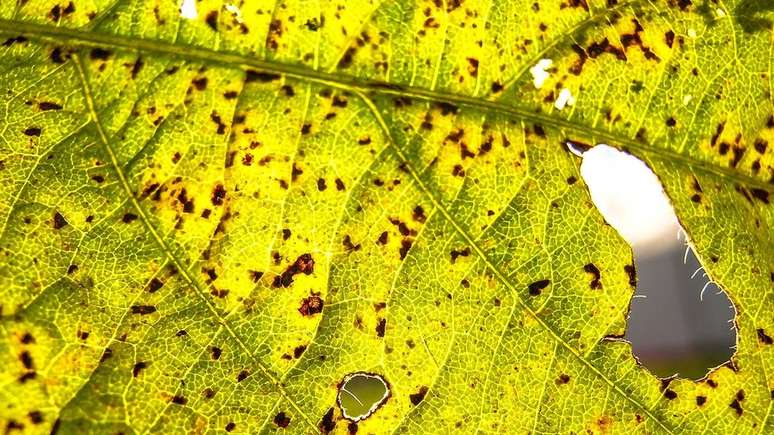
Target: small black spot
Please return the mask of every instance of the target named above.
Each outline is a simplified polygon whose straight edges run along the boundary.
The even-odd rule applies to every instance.
[[[229,422],[225,427],[226,432],[230,432],[234,430],[236,426],[237,425],[233,422]]]
[[[133,314],[137,314],[144,315],[151,314],[157,311],[156,307],[155,306],[145,305],[132,305],[130,309]]]
[[[536,296],[541,294],[542,290],[546,288],[550,284],[550,280],[546,279],[534,282],[528,286],[528,293],[532,296]]]
[[[261,71],[251,70],[246,70],[245,82],[248,83],[257,81],[260,82],[269,82],[280,79],[281,76],[278,74],[265,72]],[[292,94],[292,87],[291,92]]]
[[[304,135],[309,134],[311,130],[311,124],[307,123],[306,123],[302,125],[301,132]]]
[[[696,402],[697,406],[702,406],[706,403],[707,399],[705,396],[697,396],[696,398]]]
[[[592,274],[593,278],[590,284],[590,289],[601,289],[602,285],[600,280],[601,278],[601,274],[597,266],[592,263],[589,263],[584,266],[584,271],[588,273]]]
[[[672,127],[676,126],[676,120],[672,117],[671,117],[666,120],[666,124],[668,127]]]
[[[677,398],[678,396],[676,392],[670,389],[666,389],[663,394],[669,400],[673,400]]]
[[[214,360],[218,360],[220,357],[222,353],[222,351],[219,347],[215,346],[211,346],[210,349],[211,358]]]
[[[32,370],[34,367],[33,361],[31,356],[29,352],[28,351],[24,351],[19,355],[19,359],[24,367],[24,368],[28,370]]]
[[[29,127],[23,131],[24,134],[28,136],[34,137],[38,137],[40,136],[42,131],[41,128],[37,127]]]
[[[218,206],[222,205],[226,196],[226,190],[222,184],[218,184],[214,189],[212,194],[211,201],[213,205]]]
[[[415,393],[409,395],[409,398],[412,404],[415,406],[419,405],[424,399],[428,391],[428,387],[426,386],[421,386],[419,390]]]
[[[28,332],[27,332],[22,336],[21,340],[20,340],[22,344],[31,344],[35,343],[35,340],[33,336]]]
[[[382,338],[385,336],[386,328],[386,319],[383,318],[378,321],[375,330],[378,337]]]
[[[41,102],[37,105],[41,111],[58,110],[59,110],[63,109],[61,105],[53,102]]]
[[[769,204],[769,192],[765,190],[758,188],[751,188],[750,191],[753,197],[766,204]]]
[[[69,54],[65,54],[60,47],[56,47],[51,51],[50,56],[49,56],[53,63],[60,64],[65,63],[66,59],[69,59]]]
[[[228,91],[223,94],[223,97],[228,100],[234,99],[238,96],[238,92],[236,91]]]
[[[322,418],[318,426],[321,431],[326,434],[331,432],[335,429],[336,423],[334,419],[334,409],[335,408],[331,407]]]
[[[764,329],[760,328],[758,329],[757,330],[757,334],[758,340],[762,343],[766,345],[770,345],[774,343],[774,342],[771,337],[766,334]]]
[[[179,395],[175,395],[177,396],[172,397],[170,401],[172,403],[180,405],[184,405],[187,403],[187,399],[184,397]]]
[[[93,60],[99,60],[106,61],[112,55],[111,51],[100,48],[95,48],[90,51],[90,58]]]
[[[319,191],[323,191],[326,190],[327,187],[325,179],[321,178],[320,177],[317,181],[317,187]]]
[[[245,370],[241,370],[237,376],[237,382],[240,382],[247,378],[249,376],[249,372]]]
[[[313,274],[314,266],[314,260],[310,253],[306,253],[298,257],[294,263],[289,266],[281,275],[275,277],[272,285],[276,288],[282,287],[287,288],[293,283],[294,276],[300,273],[307,275]]]
[[[305,351],[307,347],[306,345],[300,345],[296,347],[295,346],[293,353],[294,358],[297,359],[301,357]]]
[[[567,178],[566,182],[570,185],[572,185],[576,183],[577,182],[577,178],[575,176],[571,176]]]
[[[138,219],[138,217],[136,214],[130,213],[125,213],[122,218],[122,222],[126,223],[130,223]]]
[[[53,228],[58,230],[68,225],[68,223],[64,216],[58,212],[55,212],[53,220]]]
[[[729,406],[730,408],[734,409],[737,415],[740,416],[743,414],[743,410],[741,406],[741,404],[739,400],[735,398],[731,403]]]
[[[285,412],[279,412],[279,413],[275,415],[273,421],[275,425],[281,428],[287,428],[289,425],[291,420],[290,419],[286,414]]]
[[[205,21],[210,28],[214,31],[217,31],[218,19],[218,12],[216,11],[210,11],[207,15],[205,19]]]
[[[629,278],[629,283],[632,288],[636,288],[637,281],[636,270],[634,264],[630,264],[632,265],[626,265],[625,264],[624,269],[627,274]]]
[[[132,372],[133,377],[137,378],[141,371],[147,367],[147,363],[142,361],[136,363],[133,367]]]
[[[39,411],[31,411],[28,413],[28,417],[32,423],[36,425],[42,423],[43,421],[43,416],[41,412]]]
[[[206,77],[199,77],[201,78],[194,79],[191,83],[195,86],[197,90],[202,91],[206,89],[207,87],[208,82],[208,78]]]

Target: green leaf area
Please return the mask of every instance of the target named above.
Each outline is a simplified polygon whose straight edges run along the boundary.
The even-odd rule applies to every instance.
[[[771,433],[774,380],[774,141],[772,5],[768,0],[322,0],[318,1],[2,0],[0,4],[0,306],[0,429],[10,433],[320,433],[600,433]],[[642,158],[659,177],[708,275],[726,291],[737,309],[738,347],[731,361],[700,380],[660,380],[637,363],[622,337],[636,280],[630,248],[598,213],[580,176],[578,159],[566,150],[568,140],[580,145],[606,143]],[[340,386],[355,373],[371,373],[390,390],[372,414],[356,422],[342,414]]]

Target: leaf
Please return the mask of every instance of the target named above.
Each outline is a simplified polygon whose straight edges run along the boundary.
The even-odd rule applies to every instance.
[[[774,259],[771,232],[774,122],[771,93],[772,10],[762,1],[596,1],[298,2],[226,4],[210,0],[181,4],[146,0],[72,1],[31,0],[0,3],[3,90],[0,297],[2,301],[0,419],[7,431],[80,433],[226,431],[360,432],[676,432],[759,433],[772,431]],[[725,289],[737,308],[738,347],[733,359],[700,381],[658,379],[636,363],[622,336],[635,279],[630,250],[593,207],[566,143],[606,143],[628,150],[649,164],[659,176],[708,274]],[[387,402],[358,424],[346,422],[337,404],[338,383],[356,372],[378,373],[391,388]],[[546,65],[539,81],[529,70]]]

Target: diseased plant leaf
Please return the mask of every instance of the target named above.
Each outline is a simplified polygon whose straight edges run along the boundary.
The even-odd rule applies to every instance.
[[[511,432],[766,433],[772,431],[774,309],[773,179],[772,8],[763,0],[624,0],[245,2],[193,1],[181,2],[148,0],[5,0],[0,3],[2,109],[0,279],[0,422],[7,432],[45,433],[240,432]],[[698,381],[661,381],[637,364],[622,336],[636,279],[630,249],[596,211],[580,178],[577,159],[565,150],[565,143],[606,143],[628,150],[649,164],[661,180],[709,275],[725,289],[737,308],[738,348],[731,362]],[[356,424],[345,421],[337,404],[338,384],[353,372],[377,373],[390,385],[390,396],[373,414]],[[529,72],[536,64],[547,66],[540,81]]]

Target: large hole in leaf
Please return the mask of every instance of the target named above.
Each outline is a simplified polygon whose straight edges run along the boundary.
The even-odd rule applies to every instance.
[[[676,374],[682,377],[696,379],[704,376],[709,369],[730,360],[736,342],[735,311],[726,294],[710,281],[687,242],[672,208],[657,177],[643,162],[633,156],[606,145],[598,145],[582,154],[581,174],[588,186],[594,203],[605,218],[632,246],[638,275],[637,291],[632,304],[625,338],[631,342],[634,353],[642,363],[656,375],[664,377]]]
[[[346,375],[339,386],[338,403],[344,417],[354,422],[360,421],[366,418],[375,412],[381,406],[386,402],[390,395],[390,390],[389,385],[383,377],[377,374],[361,372]]]

